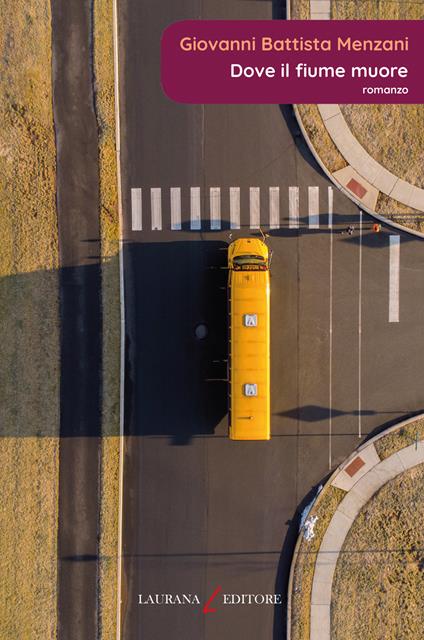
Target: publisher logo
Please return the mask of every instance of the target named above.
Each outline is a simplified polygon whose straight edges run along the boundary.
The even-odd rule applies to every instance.
[[[213,590],[210,596],[206,601],[202,601],[198,594],[184,593],[162,593],[138,594],[138,604],[144,606],[186,606],[201,607],[203,614],[215,613],[220,606],[254,606],[269,605],[273,606],[282,604],[282,598],[281,594],[257,593],[225,593],[220,585]]]

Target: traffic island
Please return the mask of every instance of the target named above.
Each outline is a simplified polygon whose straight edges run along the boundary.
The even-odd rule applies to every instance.
[[[294,111],[303,134],[313,154],[326,173],[342,190],[364,210],[378,217],[418,232],[424,232],[424,183],[422,171],[424,130],[422,126],[424,111],[424,105],[294,105]],[[288,5],[288,17],[295,19],[328,19],[349,20],[372,19],[402,19],[419,20],[424,17],[424,4],[400,0],[387,3],[380,3],[373,0],[357,3],[340,0],[292,0]]]
[[[424,477],[424,414],[392,427],[361,446],[334,472],[319,494],[303,521],[293,557],[289,581],[287,637],[291,640],[350,640],[357,638],[399,637],[393,630],[402,626],[402,637],[415,638],[422,627],[421,608],[423,585],[424,557],[422,553],[422,523],[424,508],[421,488]]]

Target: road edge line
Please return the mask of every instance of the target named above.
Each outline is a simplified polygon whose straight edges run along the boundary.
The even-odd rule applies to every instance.
[[[122,534],[123,520],[123,479],[124,457],[124,403],[125,381],[125,303],[123,249],[123,224],[122,201],[122,189],[120,155],[120,125],[119,60],[118,19],[118,11],[117,0],[112,0],[112,19],[114,70],[114,94],[115,116],[115,138],[117,173],[117,196],[119,227],[119,272],[120,294],[120,408],[119,441],[118,510],[118,537],[117,560],[117,589],[116,612],[116,640],[121,640],[121,619],[122,567],[122,550],[123,538]]]

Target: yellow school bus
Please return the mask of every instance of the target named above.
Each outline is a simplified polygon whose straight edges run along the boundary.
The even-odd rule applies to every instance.
[[[228,250],[229,279],[228,283],[229,305],[229,437],[234,440],[270,440],[270,283],[269,278],[270,254],[267,246],[263,241],[253,238],[242,238],[231,243]]]

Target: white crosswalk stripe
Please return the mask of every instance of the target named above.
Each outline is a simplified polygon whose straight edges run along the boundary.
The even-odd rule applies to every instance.
[[[289,186],[289,229],[299,229],[299,187],[295,186]]]
[[[161,188],[151,188],[151,216],[152,230],[162,230],[162,207]]]
[[[270,229],[278,229],[280,226],[280,187],[269,187],[269,225]]]
[[[181,230],[181,187],[172,187],[170,190],[171,217],[171,230]]]
[[[221,192],[220,187],[210,187],[210,230],[221,230]]]
[[[142,231],[142,188],[131,188],[131,205],[132,227],[133,231]]]
[[[308,207],[309,225],[309,229],[319,229],[319,187],[314,186],[310,186],[308,189]]]
[[[230,229],[240,229],[240,187],[230,187]]]
[[[399,322],[399,285],[400,249],[400,235],[390,235],[389,258],[389,323],[395,323]]]
[[[279,186],[268,186],[268,198],[262,196],[262,214],[261,210],[261,187],[250,186],[248,196],[249,200],[248,205],[249,211],[243,214],[249,218],[248,227],[253,230],[259,230],[262,225],[271,229],[279,229],[282,223],[280,219],[281,211],[284,220],[288,202],[288,228],[297,230],[300,226],[300,190],[298,186],[289,186],[288,191],[282,191]],[[204,197],[205,205],[202,213],[202,192],[200,187],[189,187],[190,201],[190,230],[197,231],[202,230],[202,214],[205,219],[209,215],[210,220],[207,226],[210,230],[221,230],[223,226],[223,214],[228,214],[223,208],[229,193],[229,225],[232,230],[241,228],[241,188],[234,186],[224,193],[221,186],[208,187],[208,196]],[[151,230],[160,230],[169,228],[173,231],[183,230],[182,217],[188,213],[183,210],[183,187],[169,187],[169,201],[167,192],[162,198],[162,187],[150,187],[150,208]],[[142,188],[131,188],[131,227],[133,231],[143,231]],[[309,186],[307,190],[308,210],[308,229],[319,229],[319,186]],[[332,227],[333,190],[328,187],[328,226]],[[145,221],[149,214],[146,210]]]
[[[190,230],[201,230],[201,215],[200,192],[200,187],[190,187]]]
[[[250,229],[260,229],[260,187],[250,187],[249,193],[250,195]]]

